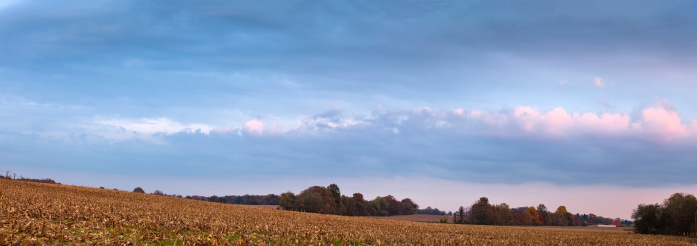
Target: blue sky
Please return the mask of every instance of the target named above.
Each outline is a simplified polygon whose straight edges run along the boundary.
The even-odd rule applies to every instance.
[[[480,195],[515,206],[546,204],[550,207],[564,204],[573,212],[594,212],[604,216],[627,218],[638,203],[655,203],[675,192],[695,193],[697,164],[697,72],[697,1],[318,1],[228,1],[197,3],[186,1],[46,1],[0,0],[0,167],[29,176],[49,176],[63,183],[131,189],[136,186],[168,193],[216,195],[232,194],[298,192],[310,185],[338,184],[345,193],[362,192],[369,197],[390,194],[412,197],[418,204],[449,210],[474,202]],[[593,205],[606,202],[620,205],[610,208]],[[568,190],[595,198],[579,199]]]

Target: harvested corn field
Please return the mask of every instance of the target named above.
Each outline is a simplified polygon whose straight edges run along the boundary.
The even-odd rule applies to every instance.
[[[88,244],[93,245],[193,245],[211,244],[216,245],[364,245],[384,245],[388,244],[405,245],[460,245],[465,244],[488,245],[542,245],[546,244],[563,245],[694,245],[694,240],[689,238],[665,236],[639,235],[624,231],[615,231],[483,226],[409,222],[314,214],[214,203],[138,193],[73,186],[33,183],[0,179],[0,245]]]

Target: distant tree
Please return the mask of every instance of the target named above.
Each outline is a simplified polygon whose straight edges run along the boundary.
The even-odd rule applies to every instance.
[[[164,195],[164,193],[163,192],[159,190],[154,190],[156,191],[152,193],[155,195]]]
[[[471,219],[473,224],[490,224],[492,223],[491,218],[491,206],[489,203],[488,198],[484,197],[481,197],[477,202],[472,205],[471,211],[472,217]]]
[[[348,216],[352,216],[356,215],[355,208],[356,208],[355,201],[352,197],[348,197],[344,195],[342,195],[340,199],[339,213],[337,214]]]
[[[513,221],[511,210],[508,204],[504,203],[499,204],[500,210],[501,224],[506,225],[511,225]]]
[[[491,205],[489,215],[490,213],[490,224],[498,225],[502,225],[501,210],[500,206],[498,205]]]
[[[540,221],[541,225],[551,225],[551,217],[550,212],[549,212],[544,204],[539,204],[537,207],[537,211],[540,216]]]
[[[340,204],[341,195],[339,187],[336,184],[332,183],[334,184],[330,184],[327,188],[331,193],[334,199],[334,203],[336,204]]]
[[[331,191],[324,187],[318,186],[313,186],[301,192],[295,199],[296,207],[301,211],[328,214],[337,212],[336,204],[333,195]]]
[[[581,226],[583,225],[582,220],[580,217],[581,216],[577,213],[576,215],[573,215],[573,226]]]
[[[596,215],[592,213],[588,215],[589,219],[588,217],[589,224],[599,224],[602,220],[601,218]]]
[[[695,221],[697,214],[697,199],[692,195],[686,195],[682,193],[675,193],[669,198],[665,200],[662,207],[661,220],[661,224],[663,227],[663,234],[676,235],[686,235],[694,233],[695,229]]]
[[[144,193],[146,192],[142,189],[144,188],[138,187],[136,187],[133,191],[133,192],[138,193]]]
[[[520,225],[530,225],[530,214],[527,207],[518,207],[520,208],[515,208],[511,210],[511,212],[514,218],[514,222],[511,224]]]
[[[288,191],[288,192],[281,194],[278,204],[282,209],[287,210],[296,210],[295,203],[296,197],[292,192]]]
[[[276,205],[278,204],[280,200],[280,196],[273,194],[269,194],[262,198],[262,204],[265,205]]]
[[[385,216],[389,215],[388,206],[388,205],[387,201],[383,198],[378,196],[370,202],[370,204],[373,209],[374,213],[373,215],[380,216]]]
[[[530,225],[541,225],[540,218],[540,216],[538,212],[535,207],[531,206],[527,208],[527,210],[530,217]]]
[[[643,234],[656,234],[660,232],[661,224],[660,225],[661,219],[661,209],[658,204],[648,205],[640,204],[637,209],[633,211],[632,217],[635,221],[635,232]]]
[[[355,215],[364,216],[370,215],[371,213],[370,211],[371,207],[369,203],[365,200],[363,195],[360,193],[354,193],[352,197],[354,202],[354,208],[353,210]]]
[[[226,203],[226,201],[223,197],[219,197],[215,195],[212,196],[207,199],[207,200],[211,202],[224,203]]]
[[[421,214],[440,215],[451,215],[453,214],[452,211],[448,213],[447,213],[436,208],[431,208],[430,206],[423,209],[417,209],[416,214]]]
[[[401,203],[400,206],[402,209],[402,210],[401,214],[406,215],[416,214],[415,213],[419,206],[415,203],[409,198],[405,198],[399,203]]]
[[[566,207],[562,205],[563,206],[559,206],[555,212],[556,221],[556,225],[562,226],[566,226],[571,225],[572,222],[573,224],[573,219],[571,214],[567,211]]]
[[[460,206],[457,212],[455,214],[454,212],[453,222],[458,224],[462,224],[465,223],[465,214],[466,216],[465,210],[463,206]]]
[[[388,195],[384,197],[383,198],[387,204],[387,215],[389,216],[402,214],[402,208],[400,203],[391,195]]]

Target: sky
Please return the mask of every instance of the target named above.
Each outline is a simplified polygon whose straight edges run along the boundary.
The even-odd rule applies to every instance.
[[[343,194],[362,193],[368,198],[390,194],[400,198],[410,197],[423,208],[430,205],[446,211],[468,206],[484,195],[493,203],[508,203],[511,207],[545,205],[551,209],[564,204],[570,212],[628,219],[636,205],[658,203],[677,192],[697,194],[697,16],[696,1],[553,1],[549,0],[511,1],[388,0],[374,1],[130,1],[78,0],[56,1],[0,0],[0,169],[34,178],[51,178],[65,184],[132,190],[135,186],[182,195],[230,195],[299,192],[312,185],[338,184]]]

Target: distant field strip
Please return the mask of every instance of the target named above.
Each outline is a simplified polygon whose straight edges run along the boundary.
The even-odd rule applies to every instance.
[[[84,244],[89,245],[316,245],[505,245],[695,245],[694,239],[668,236],[639,235],[624,231],[605,230],[545,229],[526,227],[507,227],[425,223],[313,214],[208,202],[129,192],[62,185],[42,184],[1,179],[0,184],[0,245]]]

